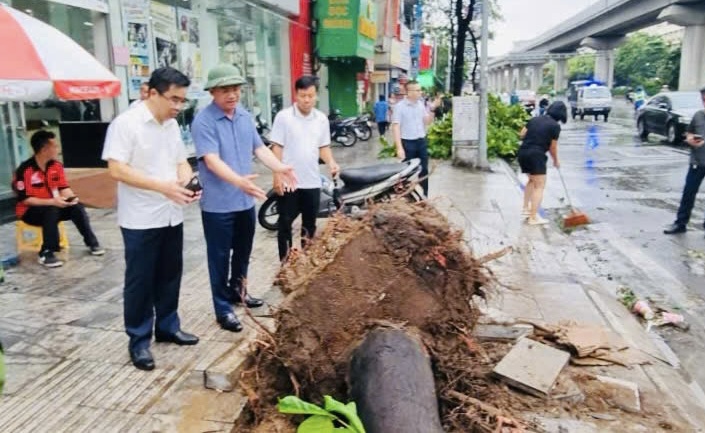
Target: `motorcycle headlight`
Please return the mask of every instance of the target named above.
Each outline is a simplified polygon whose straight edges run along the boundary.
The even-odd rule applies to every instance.
[[[691,123],[692,118],[688,117],[679,117],[679,123],[685,124],[688,125]]]

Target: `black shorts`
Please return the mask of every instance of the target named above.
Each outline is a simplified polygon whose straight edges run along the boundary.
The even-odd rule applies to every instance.
[[[547,155],[539,150],[528,149],[520,149],[518,153],[518,161],[523,173],[535,175],[545,175],[547,170]]]

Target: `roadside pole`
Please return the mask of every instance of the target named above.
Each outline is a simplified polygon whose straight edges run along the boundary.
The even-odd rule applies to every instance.
[[[480,76],[480,89],[481,93],[480,97],[479,130],[479,149],[478,168],[483,169],[489,168],[488,159],[488,146],[487,142],[488,128],[488,55],[488,50],[489,34],[488,29],[490,0],[482,0],[481,41]]]

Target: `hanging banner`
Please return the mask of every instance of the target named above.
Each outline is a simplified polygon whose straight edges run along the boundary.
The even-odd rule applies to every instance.
[[[142,83],[148,81],[151,71],[150,63],[151,51],[151,44],[149,22],[149,2],[146,0],[122,0],[123,12],[125,27],[125,33],[127,36],[127,45],[129,57],[128,72],[129,79],[128,86],[128,99],[139,99],[139,90]]]
[[[198,17],[189,10],[181,8],[177,9],[179,28],[179,48],[180,70],[188,76],[192,82],[192,90],[198,91],[202,84],[202,65],[200,45],[200,36],[199,21]]]
[[[177,42],[178,40],[176,22],[176,11],[174,7],[155,2],[151,2],[151,19],[154,35],[156,58],[155,67],[168,67],[179,68],[177,50]]]

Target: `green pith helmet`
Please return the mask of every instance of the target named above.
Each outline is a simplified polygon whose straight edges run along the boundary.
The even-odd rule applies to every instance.
[[[241,74],[239,69],[233,65],[225,64],[220,64],[211,69],[208,74],[208,80],[204,88],[206,90],[216,87],[222,87],[246,84],[247,82],[245,78]]]

